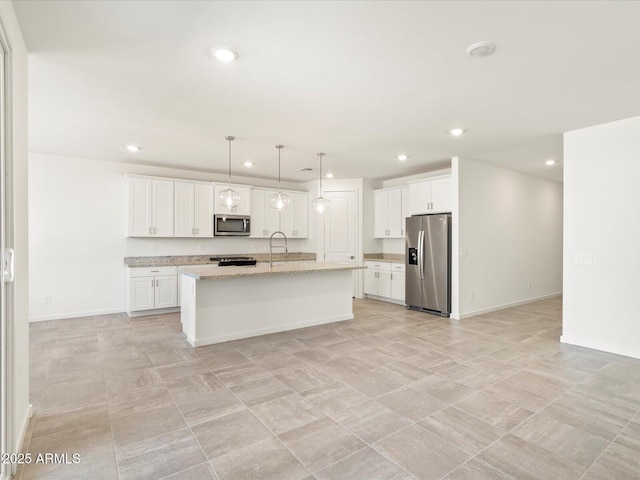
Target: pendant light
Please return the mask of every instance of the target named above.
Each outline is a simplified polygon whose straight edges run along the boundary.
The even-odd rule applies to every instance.
[[[279,211],[281,211],[289,206],[290,202],[290,198],[289,195],[281,191],[277,191],[279,192],[272,194],[269,200],[271,207]],[[280,190],[280,185],[281,179],[280,175],[281,157],[281,150],[285,145],[275,145],[275,148],[278,149],[278,187]]]
[[[219,204],[222,206],[227,208],[232,211],[240,204],[241,198],[240,193],[235,190],[231,189],[231,142],[236,138],[233,136],[226,136],[225,138],[229,144],[229,152],[228,175],[228,189],[221,191],[218,195]]]
[[[320,175],[319,196],[312,201],[312,207],[317,213],[322,214],[328,210],[330,206],[330,201],[322,196],[323,191],[322,188],[322,160],[325,153],[316,153],[320,159]]]

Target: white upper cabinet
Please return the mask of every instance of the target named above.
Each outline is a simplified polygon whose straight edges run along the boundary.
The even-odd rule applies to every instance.
[[[279,212],[271,207],[269,203],[269,195],[276,192],[275,190],[262,189],[258,188],[254,188],[252,192],[251,203],[251,237],[256,238],[264,238],[268,237],[279,229]]]
[[[409,211],[410,215],[450,212],[452,208],[452,201],[451,174],[446,176],[436,177],[422,181],[409,183]]]
[[[174,186],[171,180],[154,179],[138,177],[128,177],[129,206],[128,235],[134,237],[172,237],[174,225]]]
[[[287,237],[294,238],[308,238],[309,197],[307,192],[286,192],[290,197],[291,204],[288,207],[280,212],[280,229]]]
[[[279,190],[271,189],[254,188],[252,192],[251,225],[251,238],[268,238],[276,231],[282,231],[288,238],[308,238],[308,233],[309,201],[307,192],[298,192],[281,190],[290,196],[290,205],[282,211],[278,211],[272,207],[269,202],[270,196]]]
[[[174,219],[174,237],[213,237],[213,231],[214,187],[210,183],[180,182],[175,182]]]
[[[223,191],[229,189],[229,184],[214,184],[215,188],[214,195],[214,210],[215,214],[250,215],[252,205],[251,201],[252,191],[252,187],[241,185],[231,184],[231,188],[237,191],[240,195],[240,202],[238,206],[232,209],[230,209],[222,204],[218,196]]]
[[[403,195],[401,187],[378,190],[374,190],[374,238],[402,238],[404,235],[404,224],[402,202]]]

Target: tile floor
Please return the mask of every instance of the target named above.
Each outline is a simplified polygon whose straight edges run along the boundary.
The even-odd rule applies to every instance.
[[[471,479],[639,479],[640,475],[640,360],[559,344],[561,300],[556,298],[456,322],[372,300],[355,300],[356,320],[193,349],[186,344],[177,314],[128,319],[124,314],[36,323],[31,325],[31,391],[34,413],[26,436],[26,452],[78,453],[82,461],[76,465],[31,464],[18,471],[21,480],[40,479],[338,480]]]

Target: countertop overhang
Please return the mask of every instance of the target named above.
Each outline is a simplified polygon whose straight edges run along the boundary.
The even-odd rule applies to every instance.
[[[326,262],[295,261],[281,265],[274,265],[270,268],[268,265],[246,266],[230,266],[220,267],[207,265],[194,267],[186,267],[178,269],[178,273],[189,276],[198,280],[217,279],[236,277],[242,277],[266,275],[276,275],[319,272],[329,271],[350,270],[364,269],[368,267]]]

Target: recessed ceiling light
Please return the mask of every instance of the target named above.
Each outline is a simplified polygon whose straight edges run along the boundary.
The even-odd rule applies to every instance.
[[[222,62],[227,63],[234,61],[239,57],[238,52],[228,47],[224,46],[220,46],[214,47],[211,50],[212,55],[218,60]]]
[[[556,162],[556,161],[552,159],[549,159],[545,161],[545,165],[550,166],[554,165]]]
[[[469,46],[466,50],[467,54],[474,57],[482,57],[487,56],[493,53],[496,47],[494,43],[486,41],[482,41],[473,44]]]
[[[244,164],[245,167],[249,168],[253,166],[254,164],[253,162],[249,161],[245,161]]]
[[[452,136],[461,136],[464,132],[465,134],[465,130],[461,128],[452,128],[454,129],[450,129],[449,132]]]
[[[330,179],[334,177],[334,174],[330,172],[329,172],[325,175],[327,176],[325,177]]]
[[[134,145],[127,145],[126,148],[129,152],[136,152],[142,149],[141,148],[141,147]]]
[[[405,154],[401,154],[397,157],[399,161],[406,161],[409,157],[409,156]]]

